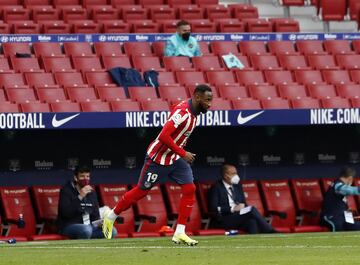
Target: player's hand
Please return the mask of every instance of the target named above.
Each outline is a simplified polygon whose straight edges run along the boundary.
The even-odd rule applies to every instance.
[[[183,158],[185,161],[191,164],[194,162],[196,154],[190,152],[186,152],[185,156]]]
[[[83,188],[81,188],[79,192],[81,197],[84,198],[88,193],[92,192],[93,188],[89,185],[84,186]]]
[[[242,203],[238,204],[234,207],[234,212],[241,212],[239,211],[245,207],[246,206]]]

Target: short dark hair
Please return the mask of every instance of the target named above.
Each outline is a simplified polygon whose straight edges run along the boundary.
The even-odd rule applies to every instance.
[[[176,27],[178,28],[182,26],[190,25],[190,23],[184,20],[181,20],[177,22]]]
[[[89,173],[90,171],[90,167],[87,165],[84,164],[76,166],[76,168],[74,170],[74,175],[76,176],[80,173]]]
[[[353,176],[355,176],[356,172],[357,171],[353,168],[348,166],[344,166],[346,167],[342,168],[339,174],[340,177],[345,177],[345,178]]]
[[[211,86],[210,88],[209,86],[205,84],[201,84],[199,85],[198,85],[195,87],[194,94],[201,93],[201,94],[207,92],[205,91],[212,92]]]
[[[224,177],[225,173],[228,169],[230,167],[235,167],[234,165],[230,164],[223,164],[221,167],[220,171],[221,177]]]

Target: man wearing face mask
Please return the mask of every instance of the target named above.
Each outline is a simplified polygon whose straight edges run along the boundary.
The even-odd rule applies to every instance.
[[[96,194],[90,184],[90,170],[85,164],[76,168],[74,172],[74,178],[61,188],[60,193],[58,211],[58,225],[60,234],[67,236],[72,239],[80,239],[103,238],[101,227],[99,208],[99,205]],[[113,236],[116,236],[116,230],[113,231]]]
[[[185,56],[189,57],[200,56],[202,55],[198,44],[196,39],[191,36],[191,25],[186,21],[182,20],[177,23],[177,32],[173,35],[170,38],[167,42],[164,51],[164,56]]]
[[[222,179],[212,187],[209,193],[209,210],[216,215],[214,226],[230,230],[244,230],[248,233],[252,234],[261,233],[272,233],[277,232],[265,220],[254,206],[249,206],[247,207],[245,198],[241,183],[235,166],[228,164],[222,166],[221,171]]]

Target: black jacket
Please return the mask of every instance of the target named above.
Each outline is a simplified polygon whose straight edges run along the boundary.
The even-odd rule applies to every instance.
[[[83,224],[83,214],[88,213],[90,216],[90,222],[100,219],[99,210],[99,205],[95,191],[88,193],[81,201],[79,198],[79,193],[75,186],[73,181],[69,181],[60,191],[60,194],[58,210],[58,217],[57,221],[59,230],[70,224]]]

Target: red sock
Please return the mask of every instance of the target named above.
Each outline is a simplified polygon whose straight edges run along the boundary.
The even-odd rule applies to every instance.
[[[118,215],[123,211],[127,209],[133,204],[135,203],[146,195],[149,191],[150,190],[143,190],[138,186],[136,186],[136,187],[129,191],[124,194],[113,210],[114,210],[114,213]]]
[[[186,225],[187,221],[190,216],[193,207],[195,202],[195,192],[196,188],[194,184],[192,183],[190,184],[185,184],[181,186],[182,190],[182,196],[180,202],[179,210],[179,214],[177,223],[179,224]]]

